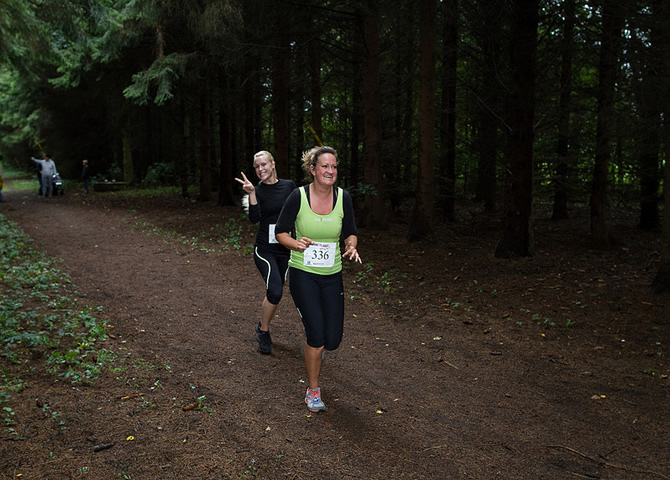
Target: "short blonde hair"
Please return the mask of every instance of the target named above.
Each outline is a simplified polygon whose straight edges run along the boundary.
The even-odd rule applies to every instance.
[[[306,173],[311,174],[311,167],[316,166],[319,156],[326,153],[332,154],[337,161],[337,153],[335,149],[331,147],[327,146],[316,146],[307,151],[304,152],[302,156],[302,168]]]

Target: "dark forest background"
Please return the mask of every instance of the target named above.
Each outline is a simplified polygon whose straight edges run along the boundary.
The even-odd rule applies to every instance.
[[[572,206],[586,206],[591,211],[589,235],[596,247],[611,244],[610,209],[622,207],[639,211],[639,228],[661,231],[665,247],[654,287],[658,292],[670,286],[670,220],[668,212],[668,114],[670,110],[670,4],[661,0],[412,0],[0,0],[0,149],[5,165],[31,169],[30,157],[49,152],[65,178],[78,178],[82,159],[89,159],[95,177],[139,185],[180,185],[182,194],[228,206],[239,201],[240,191],[233,178],[241,169],[250,173],[253,154],[262,148],[275,154],[279,176],[305,182],[299,163],[302,151],[322,142],[339,150],[340,184],[354,195],[361,227],[382,230],[400,208],[410,209],[407,240],[427,237],[439,223],[455,221],[458,202],[475,202],[483,212],[499,212],[502,229],[495,255],[506,259],[534,255],[532,220],[536,204],[548,205],[553,220],[569,219]]]

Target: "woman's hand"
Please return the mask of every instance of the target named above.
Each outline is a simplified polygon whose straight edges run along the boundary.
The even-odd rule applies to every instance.
[[[307,237],[301,237],[296,246],[295,250],[300,252],[304,252],[313,242],[312,240]]]
[[[346,245],[346,249],[343,255],[344,258],[348,258],[350,260],[355,261],[362,264],[362,261],[357,250],[357,242],[350,238],[347,239]]]
[[[276,238],[279,243],[288,249],[296,251],[303,252],[314,242],[307,237],[303,237],[298,240],[292,238],[290,234],[285,232],[276,234]]]
[[[246,193],[250,194],[255,193],[255,188],[253,184],[249,181],[243,172],[241,172],[243,179],[235,178],[235,180],[241,184],[242,184],[242,188]]]

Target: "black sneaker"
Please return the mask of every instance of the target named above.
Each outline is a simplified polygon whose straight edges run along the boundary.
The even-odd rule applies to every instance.
[[[256,338],[259,344],[259,351],[264,354],[271,354],[271,346],[272,342],[271,339],[270,332],[261,331],[260,326],[260,322],[256,328]]]

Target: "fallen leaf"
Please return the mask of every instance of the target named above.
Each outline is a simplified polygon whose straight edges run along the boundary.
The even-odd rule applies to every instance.
[[[136,393],[138,394],[133,394],[125,396],[120,398],[120,400],[126,400],[130,399],[144,396],[144,393]]]

